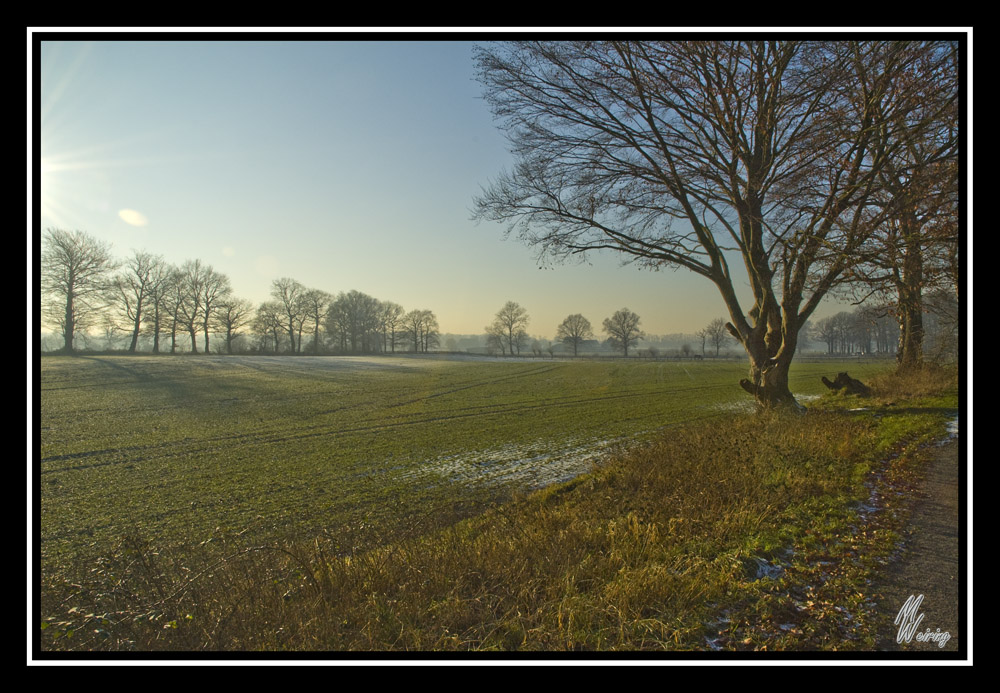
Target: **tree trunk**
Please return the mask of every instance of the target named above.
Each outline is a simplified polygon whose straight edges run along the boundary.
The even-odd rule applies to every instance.
[[[73,336],[75,327],[74,318],[73,296],[70,294],[67,299],[67,303],[65,312],[64,333],[64,351],[67,353],[73,353]]]
[[[912,231],[920,226],[910,213],[904,217],[904,254],[898,292],[900,329],[899,346],[897,355],[898,371],[919,368],[922,364],[924,335],[922,297],[923,268],[920,234]]]
[[[160,323],[159,309],[155,306],[155,301],[154,304],[153,333],[153,338],[152,353],[157,354],[159,353],[159,345]]]
[[[751,357],[750,378],[739,381],[742,388],[754,397],[759,406],[770,407],[790,405],[798,406],[788,386],[788,373],[791,359],[780,359],[774,362],[766,359],[762,362]]]
[[[137,345],[141,324],[140,315],[137,309],[131,341],[128,349],[129,353],[136,353]]]
[[[798,326],[786,325],[783,330],[772,324],[768,334],[762,334],[756,329],[747,338],[742,341],[750,360],[750,377],[740,381],[741,387],[753,396],[758,405],[763,408],[790,406],[801,409],[789,389],[788,374],[797,343]],[[738,332],[730,323],[726,326],[736,338],[740,339]]]

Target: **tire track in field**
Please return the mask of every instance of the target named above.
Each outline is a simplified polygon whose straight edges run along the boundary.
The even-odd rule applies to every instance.
[[[496,384],[529,376],[538,375],[556,370],[560,366],[550,365],[536,369],[512,374],[497,378],[489,378],[481,380],[475,380],[465,384],[446,390],[388,405],[386,408],[393,408],[428,400],[438,397],[481,386]]]
[[[537,410],[556,407],[560,408],[587,405],[596,402],[661,397],[667,394],[728,388],[728,383],[708,386],[691,386],[664,391],[636,390],[600,396],[584,395],[569,395],[550,398],[542,401],[518,402],[503,405],[487,404],[461,408],[439,415],[396,421],[359,422],[361,425],[331,429],[326,425],[318,424],[291,434],[262,431],[244,434],[232,434],[207,438],[186,438],[181,441],[170,441],[151,446],[120,447],[51,456],[40,459],[42,464],[64,461],[81,460],[106,454],[153,453],[134,457],[83,464],[60,466],[40,470],[41,474],[84,469],[193,455],[217,450],[222,443],[235,443],[241,445],[271,445],[313,438],[338,436],[379,431],[389,431],[422,424],[434,424],[483,416],[499,416],[525,413]],[[154,454],[168,448],[173,448],[168,454]],[[179,444],[185,447],[176,449]]]

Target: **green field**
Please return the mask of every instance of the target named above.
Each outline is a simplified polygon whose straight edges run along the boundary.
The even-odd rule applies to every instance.
[[[741,409],[751,402],[736,382],[747,373],[744,363],[731,361],[568,361],[532,359],[502,361],[407,357],[151,357],[86,356],[41,358],[39,400],[40,543],[43,568],[88,557],[133,529],[164,543],[197,545],[220,533],[246,533],[260,540],[326,535],[344,550],[397,535],[433,517],[458,517],[511,490],[541,486],[588,470],[596,459],[618,444],[643,440],[667,426]],[[846,370],[863,379],[886,368],[888,363],[851,361],[803,362],[792,367],[792,390],[804,401],[825,391],[818,377]]]

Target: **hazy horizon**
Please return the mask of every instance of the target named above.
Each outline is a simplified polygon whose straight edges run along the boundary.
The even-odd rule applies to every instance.
[[[471,221],[473,198],[513,160],[474,79],[471,41],[269,41],[139,42],[126,40],[78,42],[42,41],[40,65],[41,223],[34,236],[36,246],[42,229],[52,227],[83,231],[111,244],[116,258],[143,249],[176,264],[198,258],[231,278],[234,293],[257,304],[268,299],[272,280],[285,276],[333,294],[355,290],[414,309],[433,310],[443,333],[480,334],[505,302],[514,300],[528,310],[530,335],[552,335],[567,314],[583,313],[599,333],[602,320],[624,306],[640,315],[647,334],[694,333],[727,311],[712,283],[683,270],[645,271],[620,266],[620,257],[594,254],[579,264],[547,264],[540,268],[535,251],[505,236],[502,225]],[[845,309],[830,301],[815,317]]]

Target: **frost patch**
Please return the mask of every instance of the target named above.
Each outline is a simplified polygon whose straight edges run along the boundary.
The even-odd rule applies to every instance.
[[[454,483],[473,485],[504,486],[515,485],[534,489],[565,481],[592,470],[594,465],[626,441],[632,437],[579,443],[565,442],[560,449],[541,451],[538,444],[510,445],[483,451],[467,452],[430,461],[404,476],[410,478],[432,475],[444,478]]]

